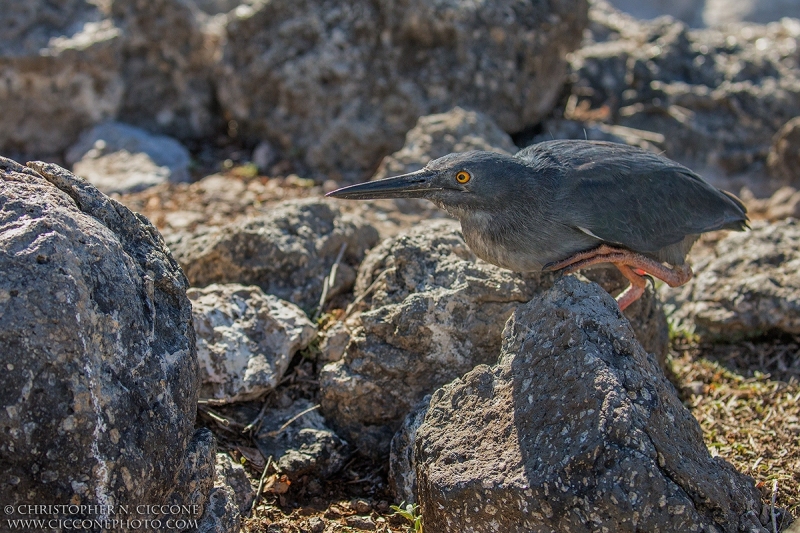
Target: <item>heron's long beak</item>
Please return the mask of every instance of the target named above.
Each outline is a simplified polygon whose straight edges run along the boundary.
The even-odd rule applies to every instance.
[[[413,198],[423,198],[430,192],[441,188],[434,186],[432,181],[436,173],[427,169],[423,169],[412,173],[354,185],[346,187],[327,193],[327,197],[347,199],[362,199]]]

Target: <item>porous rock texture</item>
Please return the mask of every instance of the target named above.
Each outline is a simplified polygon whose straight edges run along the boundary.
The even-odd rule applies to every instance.
[[[214,455],[217,449],[217,444],[211,431],[205,428],[196,430],[184,453],[184,466],[173,482],[173,486],[180,488],[172,492],[164,503],[170,505],[177,505],[182,507],[191,506],[190,509],[198,512],[190,516],[182,511],[175,515],[167,515],[159,518],[166,520],[170,518],[186,520],[197,519],[209,510],[207,504],[213,487],[216,474],[214,462]],[[155,515],[149,518],[157,518]]]
[[[190,181],[189,166],[191,159],[189,151],[176,140],[167,136],[151,134],[139,128],[117,122],[105,122],[83,133],[76,144],[69,148],[65,155],[67,163],[71,164],[74,173],[86,179],[106,194],[116,193],[135,192],[160,183]]]
[[[558,531],[630,531],[671,532],[683,531],[766,532],[759,519],[763,507],[753,481],[719,458],[712,458],[704,445],[700,426],[679,400],[675,390],[637,341],[612,298],[598,287],[567,276],[540,298],[518,308],[505,328],[501,357],[496,367],[480,366],[434,393],[423,424],[417,429],[415,447],[418,494],[426,529],[433,531],[489,532]]]
[[[678,324],[694,325],[695,332],[709,339],[720,338],[731,339],[761,336],[768,333],[800,334],[800,221],[791,218],[770,224],[754,221],[752,230],[744,233],[732,233],[717,243],[712,253],[702,257],[698,263],[696,277],[680,290],[665,296],[667,301],[677,308],[671,316]]]
[[[479,109],[493,118],[504,131],[513,132],[535,123],[553,107],[566,76],[565,55],[578,45],[588,17],[586,0],[535,0],[527,2],[504,0],[488,3],[471,3],[452,0],[358,0],[344,3],[335,1],[258,0],[241,6],[229,14],[218,78],[218,94],[223,109],[238,122],[241,134],[266,138],[287,153],[295,152],[312,168],[322,173],[370,174],[383,156],[402,147],[404,136],[420,116],[445,111],[455,105]]]
[[[289,301],[308,311],[317,306],[322,292],[324,278],[328,275],[344,244],[344,251],[333,288],[328,292],[331,297],[351,288],[355,279],[356,268],[367,250],[376,244],[378,237],[377,230],[358,216],[341,213],[336,202],[322,199],[285,201],[275,208],[269,215],[221,227],[207,229],[193,235],[175,234],[169,239],[170,247],[183,268],[192,286],[204,286],[214,283],[239,283],[258,286],[265,292]]]
[[[60,502],[101,505],[203,500],[201,464],[213,463],[213,438],[201,432],[192,442],[199,384],[191,306],[185,294],[188,282],[155,228],[147,220],[100,193],[96,188],[58,166],[37,162],[25,167],[5,158],[0,159],[0,299],[0,363],[4,371],[4,384],[0,393],[0,468],[0,503]]]
[[[205,444],[203,457],[204,485],[201,498],[184,501],[172,500],[170,504],[187,505],[195,505],[194,509],[202,510],[200,516],[179,515],[171,517],[176,520],[196,519],[196,526],[190,530],[197,533],[240,533],[242,524],[242,517],[250,515],[250,510],[255,494],[243,466],[233,462],[228,453],[218,453],[213,435],[208,429],[203,428],[197,431],[197,440]],[[178,479],[177,485],[193,484],[193,479]],[[162,519],[162,525],[168,523]]]
[[[427,394],[479,364],[494,364],[499,352],[503,325],[517,306],[530,300],[553,283],[556,274],[518,274],[478,260],[467,246],[455,222],[442,220],[420,225],[409,232],[387,240],[370,252],[360,267],[354,292],[364,311],[350,318],[346,324],[351,331],[351,339],[341,360],[325,365],[320,374],[321,403],[324,414],[342,436],[366,453],[378,457],[386,456],[393,435],[410,409]],[[666,346],[666,323],[660,308],[654,308],[652,290],[642,300],[631,307],[629,313],[653,350],[661,354]],[[664,333],[647,323],[657,317]],[[619,280],[609,277],[619,288]]]
[[[213,486],[210,491],[209,496],[204,508],[204,512],[200,519],[196,529],[193,530],[198,533],[239,533],[241,529],[242,519],[236,504],[234,489],[225,483],[223,478],[217,477]]]
[[[800,114],[800,64],[797,54],[800,23],[789,18],[769,25],[746,24],[738,26],[692,30],[668,18],[640,22],[617,11],[601,0],[592,4],[589,36],[582,48],[571,55],[571,92],[579,109],[583,104],[594,110],[605,109],[609,123],[660,134],[664,139],[658,146],[667,156],[706,172],[712,178],[751,170],[758,171],[766,160],[773,135],[790,119]]]
[[[194,325],[196,333],[201,384],[200,397],[226,403],[256,399],[276,387],[286,371],[294,354],[307,347],[316,334],[316,328],[301,309],[272,295],[266,295],[259,287],[234,284],[213,284],[207,287],[189,289],[187,295],[191,301]]]

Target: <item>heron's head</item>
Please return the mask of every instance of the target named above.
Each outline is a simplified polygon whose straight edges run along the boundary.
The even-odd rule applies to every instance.
[[[532,169],[513,157],[497,153],[484,151],[472,151],[463,153],[451,154],[432,161],[425,168],[412,173],[346,187],[330,192],[325,196],[347,199],[423,198],[431,201],[459,218],[472,211],[483,211],[496,212],[502,210],[513,198],[518,198]]]

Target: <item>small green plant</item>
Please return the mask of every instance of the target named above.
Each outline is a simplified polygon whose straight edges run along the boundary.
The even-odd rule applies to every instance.
[[[418,504],[407,504],[402,501],[400,505],[393,505],[389,507],[395,511],[392,516],[400,516],[408,520],[411,524],[408,530],[417,533],[423,533],[422,518],[420,513]]]
[[[694,344],[700,341],[699,335],[696,334],[694,324],[689,324],[681,323],[669,315],[667,319],[669,334],[669,338],[670,342],[682,341]]]
[[[321,352],[320,348],[320,344],[321,340],[319,336],[315,336],[309,343],[306,348],[301,349],[298,353],[305,359],[315,361]]]

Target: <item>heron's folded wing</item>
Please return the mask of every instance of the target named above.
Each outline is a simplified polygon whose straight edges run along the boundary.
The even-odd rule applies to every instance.
[[[747,222],[746,211],[738,199],[714,188],[681,165],[664,165],[647,168],[643,165],[609,161],[602,161],[575,168],[565,177],[570,183],[564,185],[562,202],[569,214],[565,218],[574,226],[588,231],[607,242],[619,244],[637,251],[654,252],[681,241],[688,236],[720,229],[745,229]]]

